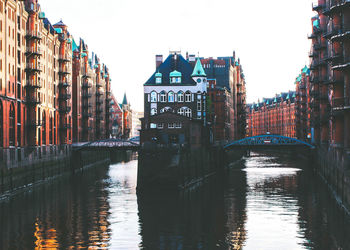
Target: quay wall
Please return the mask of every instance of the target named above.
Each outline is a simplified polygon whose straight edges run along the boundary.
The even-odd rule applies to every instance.
[[[179,190],[191,187],[200,183],[214,174],[224,174],[229,162],[236,161],[242,158],[244,152],[239,152],[228,154],[220,146],[198,147],[194,148],[186,147],[179,147],[178,145],[173,147],[164,147],[154,146],[154,148],[147,148],[143,147],[139,153],[137,188],[138,191],[149,189],[166,188]]]
[[[335,197],[341,206],[350,214],[350,152],[343,149],[343,147],[323,146],[319,146],[316,155],[316,171],[327,184]]]
[[[45,146],[25,148],[4,149],[0,151],[0,156],[3,156],[0,160],[0,199],[18,191],[46,181],[65,174],[73,174],[87,167],[101,163],[102,164],[106,164],[110,162],[110,157],[109,152],[91,151],[75,152],[70,145],[55,145],[51,146]],[[81,161],[75,161],[78,157]]]

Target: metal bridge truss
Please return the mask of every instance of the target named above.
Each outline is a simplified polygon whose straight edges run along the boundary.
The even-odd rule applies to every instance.
[[[260,136],[249,137],[229,143],[224,146],[224,149],[237,148],[259,148],[278,147],[282,147],[286,146],[295,147],[295,146],[300,147],[307,147],[313,149],[314,147],[313,145],[297,139],[279,135],[258,135]]]
[[[88,148],[91,149],[100,149],[104,148],[113,149],[135,150],[137,150],[139,147],[140,146],[138,142],[127,140],[118,139],[110,138],[112,139],[107,139],[96,141],[90,142],[80,146],[80,149],[84,149]]]

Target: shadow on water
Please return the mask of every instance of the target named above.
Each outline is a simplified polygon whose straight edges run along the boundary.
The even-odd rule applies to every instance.
[[[221,179],[214,177],[202,186],[194,188],[181,193],[173,193],[158,191],[151,194],[143,193],[138,196],[138,203],[141,231],[142,238],[141,249],[219,249],[217,248],[228,249],[231,247],[241,245],[244,241],[245,233],[244,229],[245,211],[245,172],[237,172],[237,174],[227,177],[230,181],[223,182]],[[232,195],[231,192],[236,192],[242,195]],[[233,183],[240,185],[230,185]]]
[[[241,165],[234,166],[222,176],[213,177],[203,185],[181,193],[166,192],[161,190],[136,195],[137,160],[131,160],[135,156],[123,158],[121,163],[87,169],[83,174],[60,179],[49,184],[34,188],[31,192],[20,194],[0,204],[0,249],[73,249],[77,248],[108,249],[140,249],[151,250],[164,249],[168,250],[209,249],[350,249],[350,222],[331,197],[326,187],[313,173],[307,163],[294,157],[275,154],[274,155],[258,153],[244,160]]]

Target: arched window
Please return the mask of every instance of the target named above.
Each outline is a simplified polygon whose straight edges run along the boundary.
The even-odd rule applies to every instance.
[[[10,146],[15,146],[15,115],[15,111],[13,103],[10,105],[9,122],[9,142]]]
[[[150,113],[152,116],[157,114],[157,109],[153,108],[153,110],[152,108]]]
[[[42,144],[45,145],[46,145],[46,115],[45,111],[43,111],[42,118]]]
[[[185,102],[191,102],[191,93],[190,92],[186,92],[185,97]]]
[[[179,91],[177,97],[178,102],[184,102],[184,93],[181,91]]]
[[[178,114],[181,115],[191,118],[192,116],[192,110],[190,108],[186,107],[183,107],[178,110]]]
[[[166,102],[166,94],[163,90],[160,94],[160,102]]]
[[[166,107],[162,109],[161,108],[160,113],[168,112],[172,112],[173,109],[169,107]]]
[[[157,102],[157,94],[154,90],[152,93],[151,91],[151,102]]]
[[[170,91],[168,94],[168,102],[174,102],[174,92]]]

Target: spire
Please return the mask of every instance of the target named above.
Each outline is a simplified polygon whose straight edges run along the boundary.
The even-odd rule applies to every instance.
[[[126,95],[126,93],[124,93],[123,102],[122,103],[123,105],[127,105],[128,103]]]
[[[202,66],[201,62],[199,58],[197,58],[196,64],[194,68],[193,72],[191,76],[194,77],[206,77],[206,74]]]

